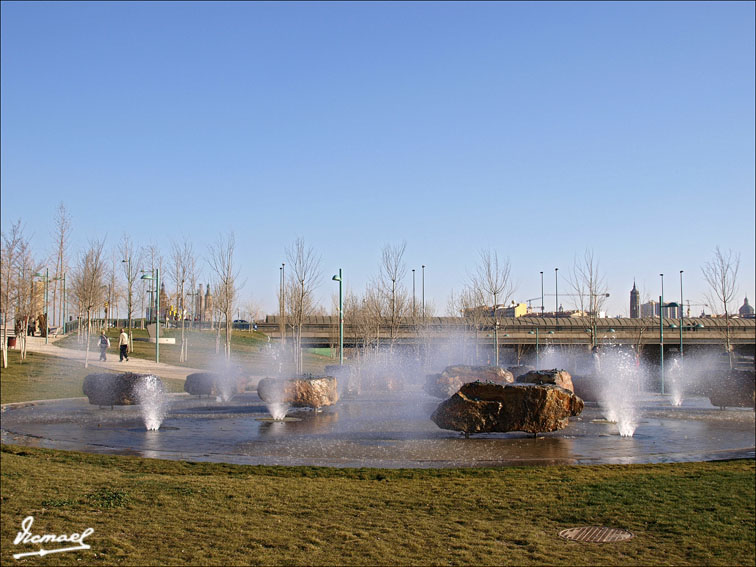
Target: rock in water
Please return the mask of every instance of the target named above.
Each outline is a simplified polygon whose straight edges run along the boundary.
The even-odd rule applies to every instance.
[[[566,427],[570,416],[579,415],[583,409],[583,401],[572,392],[553,384],[514,384],[502,385],[487,383],[476,382],[465,384],[449,399],[441,403],[430,418],[441,428],[463,432],[467,435],[474,433],[521,431],[532,433],[555,431]]]
[[[506,369],[513,374],[515,378],[515,380],[521,376],[531,371],[535,370],[535,368],[531,366],[523,365],[518,366],[511,366]]]
[[[296,407],[307,407],[318,408],[331,405],[338,401],[337,380],[333,377],[327,377],[282,379],[266,378],[259,381],[257,388],[259,397],[266,403],[286,403]]]
[[[585,401],[590,402],[598,402],[601,396],[602,386],[602,381],[601,377],[594,375],[576,375],[572,377],[573,387],[573,392],[579,397]]]
[[[574,393],[574,388],[571,376],[566,370],[552,369],[554,370],[533,370],[522,375],[517,378],[516,382],[522,383],[541,384],[553,384],[561,387]]]
[[[98,373],[85,376],[83,384],[83,392],[89,399],[90,404],[103,406],[124,405],[138,405],[135,388],[143,380],[152,375],[146,374],[126,373],[120,374]],[[159,378],[154,377],[157,381],[157,387],[164,392],[163,385]]]
[[[230,400],[234,394],[243,393],[249,380],[240,374],[225,373],[197,372],[187,375],[184,385],[184,390],[191,395],[199,395],[215,396],[222,395]]]
[[[709,398],[712,405],[722,408],[729,407],[747,407],[756,408],[756,372],[743,370],[731,370],[709,381],[706,386],[706,394]]]
[[[507,370],[494,366],[476,366],[456,365],[447,367],[441,374],[435,374],[427,375],[424,390],[430,395],[441,398],[447,398],[457,392],[463,384],[475,382],[483,382],[499,384],[505,384],[514,382],[514,375]]]

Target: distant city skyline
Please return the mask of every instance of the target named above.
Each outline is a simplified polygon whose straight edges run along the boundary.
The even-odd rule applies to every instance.
[[[338,288],[330,278],[342,268],[346,289],[359,295],[378,273],[382,247],[407,242],[405,287],[411,294],[414,267],[419,298],[421,265],[425,265],[425,298],[443,316],[451,290],[459,294],[479,263],[479,251],[489,249],[510,260],[517,302],[541,296],[540,271],[544,273],[544,294],[555,294],[557,266],[561,304],[569,308],[567,275],[575,259],[591,248],[608,282],[607,314],[629,316],[629,293],[635,280],[641,303],[658,299],[663,272],[666,301],[679,300],[679,271],[684,270],[684,298],[702,304],[708,291],[700,269],[718,247],[741,254],[735,308],[756,297],[756,232],[754,2],[599,3],[421,2],[396,3],[4,2],[1,21],[0,171],[2,231],[21,218],[39,260],[53,251],[53,221],[60,201],[73,217],[69,263],[96,238],[113,250],[126,232],[137,245],[157,245],[167,258],[172,241],[191,240],[200,257],[219,236],[235,232],[241,306],[252,299],[268,314],[276,313],[280,266],[288,246],[299,236],[322,257],[317,299],[329,311]],[[213,280],[209,268],[201,261],[203,284]],[[555,297],[546,295],[545,308],[553,312]]]

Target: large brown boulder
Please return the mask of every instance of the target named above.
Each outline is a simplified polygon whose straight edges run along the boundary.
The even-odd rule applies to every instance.
[[[551,370],[534,370],[522,375],[517,378],[516,382],[520,383],[543,384],[554,384],[570,391],[574,393],[574,388],[572,379],[570,374],[564,370],[555,369]]]
[[[447,367],[441,374],[433,374],[427,375],[424,390],[430,395],[441,398],[447,398],[457,392],[463,384],[474,382],[482,382],[498,384],[507,384],[515,381],[512,373],[502,368],[494,366],[477,366],[455,365]]]
[[[327,376],[314,378],[292,378],[288,379],[266,378],[259,381],[257,388],[259,397],[266,403],[286,403],[296,407],[307,407],[318,408],[331,405],[339,400],[336,378]]]
[[[597,402],[601,399],[602,385],[602,379],[596,375],[577,375],[572,376],[573,388],[573,392],[579,397],[585,401],[590,402]]]
[[[464,432],[466,436],[472,433],[522,431],[533,433],[555,431],[566,427],[570,416],[579,415],[583,409],[583,401],[572,392],[552,384],[522,384],[518,383],[505,385],[477,382],[465,384],[449,399],[441,403],[430,418],[441,428]]]
[[[722,408],[729,407],[747,407],[756,408],[756,372],[752,371],[736,370],[729,370],[716,377],[708,382],[706,388],[707,392],[706,394],[709,398],[712,405]]]
[[[516,380],[521,376],[531,371],[535,370],[535,368],[531,366],[523,365],[518,366],[512,366],[507,368],[508,371],[512,373]]]
[[[159,378],[147,374],[127,373],[120,374],[102,373],[86,375],[83,384],[83,392],[89,399],[90,404],[103,406],[126,405],[135,405],[139,403],[137,396],[136,388],[148,377],[156,380],[160,391],[164,391],[163,385]]]
[[[191,395],[195,395],[220,396],[227,400],[237,393],[243,393],[248,383],[248,379],[240,375],[203,372],[188,374],[184,384],[184,390]]]

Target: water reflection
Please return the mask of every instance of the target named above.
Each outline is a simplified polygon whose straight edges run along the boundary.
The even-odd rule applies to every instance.
[[[159,431],[146,432],[137,407],[98,409],[81,400],[44,403],[3,412],[2,437],[4,442],[95,452],[142,455],[146,457],[258,464],[347,466],[422,467],[668,462],[743,457],[754,454],[754,411],[741,409],[715,410],[705,398],[686,398],[682,407],[672,406],[664,396],[647,396],[639,401],[642,416],[633,437],[620,437],[616,424],[607,423],[597,403],[588,403],[582,415],[571,419],[566,429],[537,436],[517,432],[476,435],[466,440],[459,434],[437,428],[428,417],[439,403],[420,391],[379,392],[340,402],[319,412],[298,410],[289,415],[301,421],[281,422],[261,422],[256,419],[268,416],[266,407],[254,394],[246,394],[224,403],[177,396]]]

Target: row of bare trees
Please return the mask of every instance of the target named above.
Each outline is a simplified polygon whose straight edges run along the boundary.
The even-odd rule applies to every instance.
[[[125,303],[129,331],[133,328],[134,313],[145,313],[146,281],[139,278],[142,273],[160,271],[171,285],[170,300],[181,315],[181,360],[188,358],[184,314],[191,297],[195,297],[201,271],[196,252],[188,238],[172,242],[169,257],[165,259],[156,245],[137,246],[127,234],[123,236],[112,253],[106,253],[105,240],[94,240],[69,263],[69,247],[72,222],[62,202],[57,209],[53,233],[54,251],[50,258],[35,259],[20,220],[2,235],[0,308],[3,315],[4,338],[12,321],[22,342],[22,353],[26,329],[39,314],[43,283],[38,276],[45,266],[54,265],[53,272],[48,275],[52,324],[60,325],[67,310],[81,321],[79,332],[88,345],[94,319],[107,301],[109,312]],[[348,289],[343,302],[344,318],[359,337],[364,351],[385,341],[393,349],[402,322],[416,315],[412,308],[413,300],[406,286],[406,242],[382,247],[378,273],[360,295]],[[449,315],[463,315],[476,337],[484,329],[493,329],[495,343],[498,338],[499,306],[506,306],[515,289],[508,258],[501,259],[495,250],[484,250],[479,253],[479,263],[460,294],[450,294]],[[316,302],[315,292],[321,278],[321,258],[301,237],[284,250],[289,268],[279,299],[285,310],[288,328],[293,337],[298,371],[302,371],[302,328],[307,317],[324,311]],[[208,249],[205,260],[213,281],[212,290],[217,325],[216,346],[220,352],[222,322],[225,330],[223,354],[230,359],[233,314],[238,305],[239,271],[235,261],[235,236],[231,233],[220,236]],[[576,307],[593,319],[598,317],[608,297],[606,279],[593,252],[587,249],[581,258],[576,256],[568,281]],[[710,304],[723,306],[725,318],[729,317],[737,288],[739,256],[716,247],[713,259],[702,266],[703,275],[711,290]],[[68,287],[68,309],[64,308],[62,286],[65,282]],[[7,342],[3,339],[3,365],[7,364]],[[424,314],[433,314],[429,303]]]
[[[3,231],[0,258],[0,310],[2,314],[2,346],[3,366],[7,367],[8,330],[12,323],[24,360],[27,329],[39,319],[44,333],[51,326],[64,324],[67,314],[81,322],[77,327],[80,340],[86,342],[85,365],[88,365],[90,337],[94,319],[104,310],[106,325],[120,304],[125,304],[129,335],[133,326],[134,314],[138,309],[144,314],[147,281],[140,278],[143,273],[153,273],[160,270],[174,286],[168,297],[181,315],[181,361],[186,359],[185,313],[193,311],[187,308],[187,298],[195,296],[200,273],[192,243],[187,239],[172,243],[170,257],[166,262],[157,246],[151,245],[139,247],[125,234],[110,254],[106,252],[105,239],[93,241],[70,262],[68,252],[71,234],[71,219],[62,202],[57,209],[53,232],[54,253],[44,260],[35,258],[21,221],[16,221],[7,233]],[[214,280],[212,291],[217,320],[226,322],[225,356],[230,357],[230,334],[231,322],[238,298],[238,271],[234,263],[235,238],[232,232],[227,236],[222,235],[209,247],[206,260]],[[45,306],[43,290],[48,284],[49,300]],[[150,301],[162,290],[152,289]],[[45,267],[53,264],[52,273]]]

